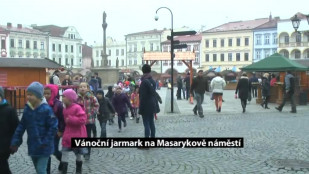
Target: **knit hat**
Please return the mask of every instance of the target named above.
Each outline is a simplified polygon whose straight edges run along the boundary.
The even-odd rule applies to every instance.
[[[37,98],[41,99],[43,98],[44,88],[42,84],[38,82],[33,82],[28,86],[27,91],[28,92],[30,92],[34,94]]]
[[[102,89],[98,89],[96,94],[102,94],[100,95],[104,96],[104,91]]]
[[[70,100],[71,102],[75,102],[76,101],[78,96],[77,95],[75,91],[71,89],[68,89],[63,92],[63,96]]]
[[[2,87],[0,85],[0,96],[3,100],[5,96],[4,95],[4,91]]]

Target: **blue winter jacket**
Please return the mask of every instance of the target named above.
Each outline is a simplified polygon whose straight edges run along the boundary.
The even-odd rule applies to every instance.
[[[43,99],[39,107],[33,109],[30,103],[26,103],[24,110],[23,115],[19,124],[15,131],[11,142],[11,146],[21,146],[22,142],[23,135],[26,129],[27,131],[27,136],[28,154],[31,156],[48,156],[54,153],[54,137],[56,133],[58,124],[57,118],[55,116],[51,107],[47,103],[45,99]]]

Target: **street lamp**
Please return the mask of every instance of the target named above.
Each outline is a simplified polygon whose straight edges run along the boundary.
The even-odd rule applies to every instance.
[[[295,16],[291,18],[292,23],[293,27],[295,29],[295,33],[299,27],[300,23],[300,20],[297,16],[296,14]]]
[[[174,91],[173,93],[174,89],[173,78],[173,74],[174,70],[173,69],[174,59],[174,55],[173,38],[174,35],[173,30],[173,14],[171,10],[169,8],[165,7],[161,7],[157,9],[156,12],[155,20],[158,21],[159,18],[157,13],[158,13],[159,10],[164,8],[165,9],[169,10],[169,11],[171,14],[171,35],[170,39],[171,43],[171,73],[172,71],[171,76],[171,113],[173,113],[174,107],[173,103],[174,101]]]

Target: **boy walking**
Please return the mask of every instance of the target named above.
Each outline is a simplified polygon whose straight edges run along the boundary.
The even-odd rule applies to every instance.
[[[24,109],[23,115],[19,124],[13,136],[11,143],[11,153],[15,153],[18,149],[18,148],[22,143],[22,138],[26,129],[27,131],[27,135],[28,153],[32,159],[35,169],[38,174],[46,174],[47,165],[49,157],[54,151],[54,137],[56,133],[58,124],[57,118],[55,116],[52,109],[48,104],[43,96],[44,86],[38,82],[33,82],[28,86],[27,91],[27,99],[28,101]]]

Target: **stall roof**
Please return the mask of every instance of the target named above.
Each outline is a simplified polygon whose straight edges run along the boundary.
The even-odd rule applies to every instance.
[[[44,59],[40,58],[0,58],[0,67],[4,68],[5,67],[25,68],[49,68],[54,69],[61,68],[62,66],[55,62],[49,59],[45,58]]]
[[[254,63],[243,68],[240,69],[243,71],[274,71],[285,71],[289,70],[294,71],[305,71],[309,68],[285,57],[278,53],[276,53],[272,55],[263,59],[258,62]]]

